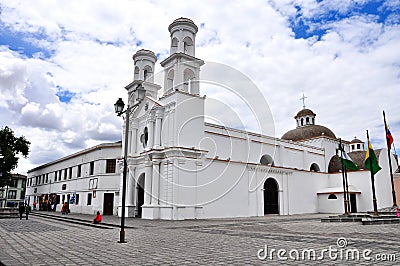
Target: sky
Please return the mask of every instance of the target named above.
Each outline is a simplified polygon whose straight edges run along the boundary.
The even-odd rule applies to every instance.
[[[99,0],[41,1],[0,0],[0,127],[9,126],[17,136],[24,135],[32,144],[29,158],[21,159],[16,172],[24,174],[30,169],[80,150],[102,143],[120,140],[123,120],[115,115],[113,105],[117,99],[127,97],[124,87],[133,80],[133,54],[140,49],[153,50],[158,59],[156,70],[161,71],[159,63],[169,55],[170,38],[167,26],[176,18],[185,17],[192,19],[199,28],[196,38],[196,56],[202,60],[226,65],[248,77],[256,86],[268,105],[264,110],[273,114],[275,138],[296,127],[294,115],[303,108],[302,95],[306,96],[305,105],[317,114],[316,123],[328,127],[340,138],[350,141],[355,137],[365,141],[368,128],[374,149],[386,147],[382,111],[385,110],[388,123],[396,144],[400,136],[400,0],[375,1],[359,0],[304,0],[234,1],[214,0],[190,1]],[[206,91],[218,99],[231,97],[216,89]],[[251,118],[246,128],[253,131]],[[241,104],[234,108],[240,112]]]

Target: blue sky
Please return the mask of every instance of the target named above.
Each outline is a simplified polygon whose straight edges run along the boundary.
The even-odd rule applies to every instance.
[[[206,61],[223,63],[239,71],[251,79],[265,98],[274,118],[276,138],[295,127],[294,115],[302,108],[301,96],[303,91],[307,97],[306,106],[317,114],[316,123],[329,127],[337,136],[350,141],[355,136],[365,141],[365,129],[369,130],[375,148],[384,147],[384,136],[382,110],[386,111],[387,119],[396,142],[400,137],[400,109],[398,93],[400,88],[400,0],[375,1],[357,0],[335,0],[323,1],[307,0],[231,1],[228,6],[223,0],[206,1],[160,1],[122,0],[117,2],[105,0],[93,1],[54,1],[36,0],[28,2],[0,0],[0,126],[9,125],[19,134],[25,135],[33,143],[29,160],[23,160],[18,171],[22,172],[53,159],[102,142],[120,140],[121,121],[113,112],[113,103],[120,97],[126,97],[124,86],[132,82],[133,72],[132,55],[139,49],[149,49],[157,53],[158,63],[169,55],[168,25],[178,17],[190,17],[198,26],[196,56]],[[223,97],[228,104],[231,99],[229,95],[211,91],[207,98]],[[246,121],[250,130],[257,131],[257,121]],[[215,6],[225,6],[222,10]]]

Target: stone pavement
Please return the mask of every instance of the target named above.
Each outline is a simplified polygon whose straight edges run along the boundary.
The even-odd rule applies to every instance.
[[[71,222],[73,218],[89,221],[94,217],[86,215],[74,215],[62,216],[57,213],[53,214],[71,221],[67,222],[44,217],[31,215],[29,220],[10,219],[0,219],[0,261],[5,265],[184,265],[273,265],[288,264],[317,265],[355,264],[368,265],[398,265],[400,260],[400,224],[365,226],[358,223],[321,223],[320,218],[327,215],[315,214],[311,215],[273,216],[246,218],[176,221],[143,220],[134,218],[127,218],[126,243],[116,243],[119,239],[119,229],[108,225],[120,225],[119,217],[105,216],[103,222],[109,226],[100,227],[88,226]]]

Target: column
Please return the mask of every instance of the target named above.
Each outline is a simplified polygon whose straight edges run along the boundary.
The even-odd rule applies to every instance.
[[[160,109],[160,108],[156,110],[155,130],[155,137],[154,142],[155,148],[160,148],[161,146],[161,132],[163,113],[163,109]]]
[[[159,168],[160,162],[156,161],[153,161],[152,168],[152,199],[151,204],[154,205],[159,205],[159,181],[160,177]]]
[[[131,132],[130,147],[130,154],[135,154],[137,151],[137,137],[138,127],[138,123],[137,121],[133,121],[130,126],[131,130],[132,134]]]
[[[150,115],[147,122],[148,134],[148,142],[147,149],[152,149],[154,144],[154,119],[152,114],[150,114]]]
[[[136,185],[135,178],[136,167],[134,168],[129,168],[129,174],[127,180],[127,195],[126,202],[128,206],[133,206],[134,204],[134,198]]]
[[[151,203],[152,185],[152,179],[153,165],[151,161],[147,161],[146,163],[145,172],[145,181],[144,192],[145,194],[144,205],[150,205]]]

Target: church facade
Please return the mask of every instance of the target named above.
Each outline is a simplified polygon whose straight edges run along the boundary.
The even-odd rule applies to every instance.
[[[163,68],[164,78],[163,84],[155,84],[153,75],[157,58],[153,52],[148,50],[138,50],[134,56],[134,81],[126,86],[130,106],[136,103],[135,92],[139,86],[146,90],[146,97],[130,115],[128,154],[128,174],[127,183],[126,212],[130,217],[137,216],[147,219],[167,219],[171,220],[228,217],[262,216],[266,214],[279,214],[283,215],[320,212],[333,213],[343,213],[343,189],[340,162],[336,154],[339,140],[331,130],[316,123],[315,114],[312,110],[304,108],[295,115],[296,128],[286,133],[280,138],[240,130],[206,122],[204,109],[206,98],[200,95],[200,71],[204,61],[195,57],[195,39],[198,28],[189,18],[178,18],[168,26],[171,38],[170,55],[160,63]],[[369,171],[361,170],[348,173],[351,207],[353,212],[372,210],[371,181]],[[390,177],[388,167],[387,153],[384,148],[379,154],[379,162],[382,168],[375,177],[377,200],[379,208],[392,206]],[[356,139],[352,142],[343,141],[346,150],[350,156],[360,157],[365,156],[364,143]],[[393,156],[392,161],[394,171],[398,168],[396,160]],[[120,196],[119,209],[123,205]],[[362,169],[363,161],[358,162]]]

